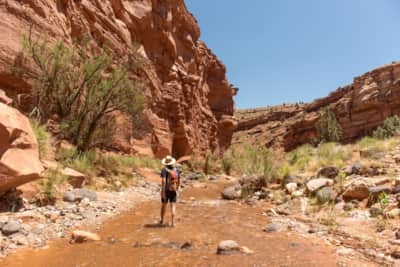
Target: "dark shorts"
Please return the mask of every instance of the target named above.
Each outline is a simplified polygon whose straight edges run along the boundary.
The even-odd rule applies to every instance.
[[[165,199],[162,199],[162,203],[166,203],[170,202],[171,203],[176,203],[177,199],[177,195],[176,191],[167,191],[165,197]]]

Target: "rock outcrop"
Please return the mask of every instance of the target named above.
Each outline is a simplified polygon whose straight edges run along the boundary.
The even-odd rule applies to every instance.
[[[42,165],[39,159],[38,144],[35,136],[31,128],[28,118],[15,109],[0,102],[0,193],[33,180],[38,179],[43,169]]]
[[[140,125],[131,125],[128,119],[122,116],[118,119],[119,125],[112,146],[126,152],[137,152],[153,154],[159,157],[172,153],[176,157],[187,155],[194,151],[219,150],[229,146],[236,123],[233,117],[234,108],[233,95],[237,92],[225,78],[225,67],[203,42],[199,41],[200,31],[195,19],[188,11],[183,0],[126,0],[84,1],[60,0],[55,1],[37,0],[28,1],[6,0],[0,2],[0,14],[2,18],[0,25],[0,88],[4,89],[9,97],[15,100],[24,107],[24,100],[28,99],[32,89],[32,82],[21,79],[13,73],[13,66],[22,47],[22,36],[28,32],[31,25],[35,34],[48,35],[50,39],[63,38],[68,44],[75,38],[89,36],[92,42],[101,45],[106,44],[119,53],[127,53],[135,43],[140,46],[139,50],[145,60],[144,69],[139,73],[144,82],[145,95],[149,101],[145,114],[146,120]],[[138,133],[134,133],[133,128],[142,130]]]
[[[292,104],[249,110],[237,110],[236,117],[240,120],[234,138],[234,143],[249,142],[259,145],[282,147],[286,150],[291,150],[302,144],[310,142],[318,136],[315,126],[319,116],[318,112],[326,106],[333,110],[343,130],[342,142],[348,143],[368,134],[381,125],[386,118],[395,114],[400,115],[400,63],[394,63],[383,66],[354,79],[352,84],[338,89],[325,98],[318,99],[308,104]]]

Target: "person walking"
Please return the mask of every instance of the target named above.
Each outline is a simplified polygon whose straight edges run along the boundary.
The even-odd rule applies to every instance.
[[[170,203],[171,211],[171,226],[175,228],[175,220],[174,222],[176,211],[177,192],[180,185],[180,173],[179,169],[175,167],[176,161],[172,156],[166,156],[162,161],[163,168],[161,172],[160,176],[162,180],[161,187],[161,203],[162,201],[161,210],[161,215],[160,224],[162,225],[164,224],[164,220],[166,209],[168,202]]]

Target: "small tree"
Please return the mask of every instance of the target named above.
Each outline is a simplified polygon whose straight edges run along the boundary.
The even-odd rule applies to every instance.
[[[389,138],[394,136],[399,133],[400,127],[400,118],[396,115],[393,116],[385,119],[385,120],[382,126],[378,127],[372,134],[373,137],[379,139],[384,139]]]
[[[342,134],[342,130],[340,124],[339,124],[333,111],[328,108],[324,108],[319,114],[319,118],[316,124],[316,127],[319,134],[319,141],[322,142],[338,142],[341,140]]]
[[[86,151],[91,148],[93,137],[98,130],[105,130],[103,126],[112,125],[107,123],[110,114],[118,110],[131,115],[133,119],[137,118],[143,107],[143,96],[137,82],[129,75],[137,69],[140,58],[136,52],[122,57],[117,55],[107,47],[91,49],[85,37],[81,42],[66,46],[62,40],[57,42],[52,46],[46,38],[33,40],[31,33],[24,37],[24,51],[37,68],[37,73],[32,76],[37,82],[36,86],[35,105],[42,119],[46,119],[55,114],[59,117],[62,127],[62,134],[76,145],[79,151]]]

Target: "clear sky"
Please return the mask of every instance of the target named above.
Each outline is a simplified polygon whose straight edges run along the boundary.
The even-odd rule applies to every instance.
[[[235,99],[238,108],[246,108],[301,101],[309,101],[326,95],[337,88],[351,83],[353,78],[377,67],[400,59],[400,0],[249,0],[185,0],[188,8],[198,20],[201,28],[201,38],[224,63],[227,67],[229,81],[241,89]]]

